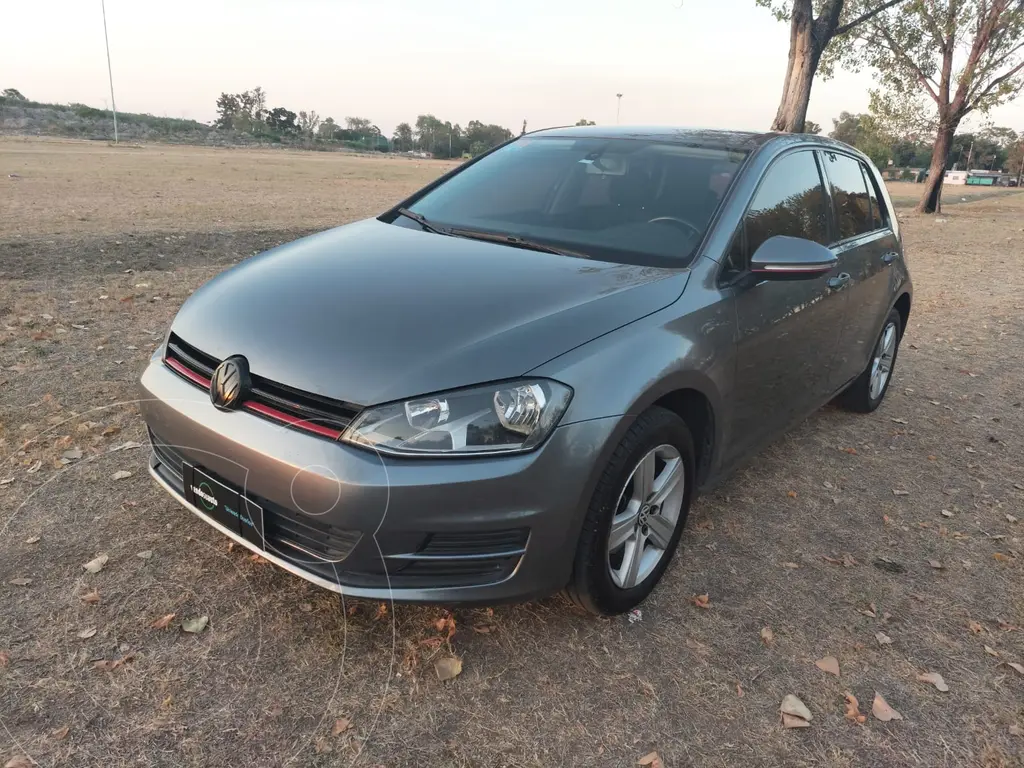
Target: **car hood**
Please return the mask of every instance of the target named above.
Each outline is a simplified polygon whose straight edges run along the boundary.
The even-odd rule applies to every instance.
[[[182,307],[171,330],[194,347],[218,359],[244,354],[254,374],[308,392],[364,406],[483,382],[516,377],[577,346],[669,305],[681,295],[689,271],[601,262],[428,233],[371,219],[330,230],[272,249],[221,274],[196,291]]]

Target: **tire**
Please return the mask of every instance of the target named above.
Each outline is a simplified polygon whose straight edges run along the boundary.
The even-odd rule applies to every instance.
[[[854,412],[865,413],[873,412],[882,402],[892,380],[903,330],[901,317],[897,310],[892,309],[886,319],[867,366],[857,379],[839,395],[838,403],[846,409]],[[893,331],[891,354],[888,358],[888,373],[881,387],[872,393],[872,378],[876,365],[885,362],[880,358],[886,339],[886,335],[891,327]]]
[[[629,611],[649,595],[669,565],[686,523],[694,487],[695,457],[692,437],[686,424],[678,415],[659,407],[652,407],[637,418],[615,450],[596,487],[584,520],[575,555],[572,578],[565,592],[572,600],[590,612],[600,615],[612,615]],[[609,540],[614,519],[618,521],[617,536],[621,537],[629,524],[630,510],[638,505],[634,536],[639,545],[626,543],[609,553]],[[649,485],[655,492],[642,497],[658,502],[659,480],[661,492],[665,492],[676,472],[683,486],[670,491],[661,509],[636,500],[647,475],[654,479]],[[632,573],[627,564],[627,552],[633,552],[638,565]],[[670,520],[678,500],[678,513]],[[667,535],[669,523],[673,525],[671,536]],[[659,550],[658,561],[651,562]],[[645,477],[644,470],[652,468]]]

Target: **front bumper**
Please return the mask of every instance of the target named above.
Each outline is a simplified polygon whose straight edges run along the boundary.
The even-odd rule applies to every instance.
[[[214,408],[205,392],[182,379],[155,357],[141,378],[141,408],[155,447],[150,464],[151,475],[178,501],[226,535],[283,568],[322,587],[354,597],[415,602],[490,602],[531,599],[551,593],[568,583],[580,525],[607,448],[621,423],[618,417],[559,426],[544,445],[528,454],[464,459],[402,459],[387,457],[295,430],[243,411],[223,412]],[[235,487],[265,510],[264,530],[260,534],[232,529],[210,518],[186,500],[180,465],[185,460]]]

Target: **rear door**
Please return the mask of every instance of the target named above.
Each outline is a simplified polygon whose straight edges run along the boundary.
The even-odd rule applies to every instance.
[[[891,213],[882,200],[874,173],[858,158],[840,152],[820,151],[819,155],[829,186],[835,217],[835,241],[830,246],[839,259],[840,272],[851,277],[842,290],[847,293],[848,313],[832,364],[829,383],[833,392],[858,375],[867,365],[891,301],[890,267],[900,244],[891,224]]]
[[[797,150],[778,157],[765,173],[736,234],[721,278],[734,297],[737,324],[736,343],[737,366],[731,398],[733,417],[729,434],[730,455],[726,461],[736,458],[822,404],[828,395],[829,366],[839,338],[845,310],[845,293],[830,288],[829,281],[839,270],[808,280],[782,281],[758,281],[749,271],[750,258],[760,244],[776,234],[799,237],[825,244],[833,240],[829,202],[813,150]]]

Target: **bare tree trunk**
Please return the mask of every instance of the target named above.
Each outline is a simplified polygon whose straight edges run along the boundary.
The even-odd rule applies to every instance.
[[[776,117],[772,125],[772,130],[785,132],[800,133],[804,131],[807,112],[813,80],[823,49],[815,39],[813,14],[810,0],[797,0],[791,19],[791,40],[786,77],[782,96]]]
[[[946,161],[950,150],[957,125],[959,121],[951,121],[947,118],[940,120],[940,125],[933,148],[932,159],[924,192],[916,210],[921,213],[941,213],[941,196],[946,166]]]

